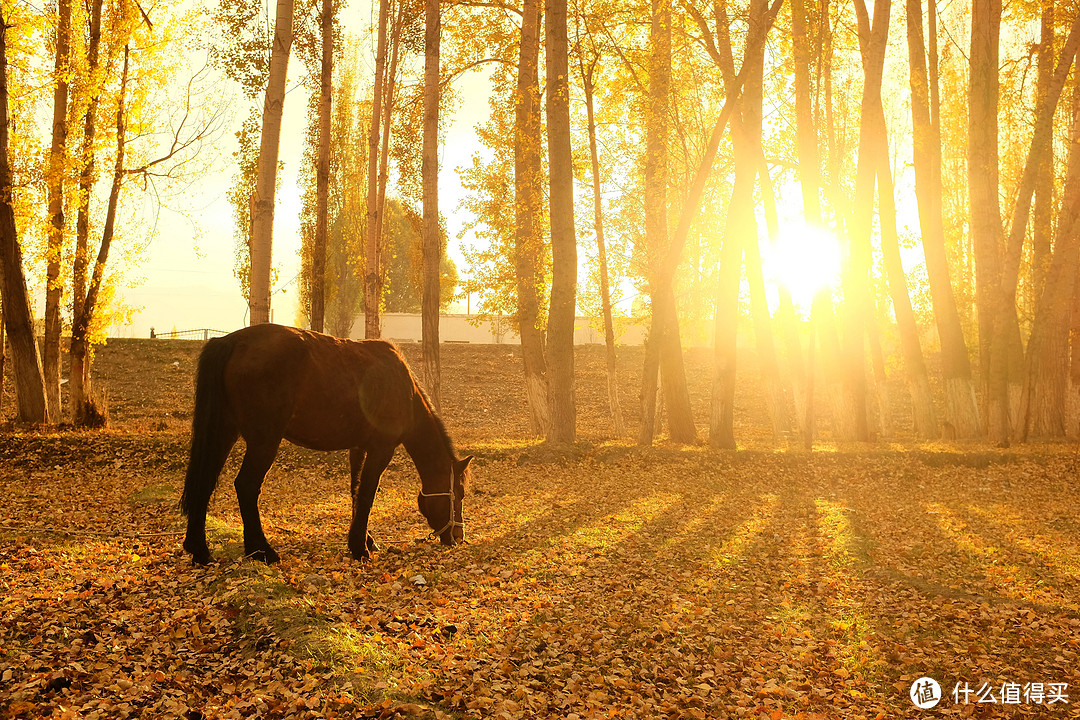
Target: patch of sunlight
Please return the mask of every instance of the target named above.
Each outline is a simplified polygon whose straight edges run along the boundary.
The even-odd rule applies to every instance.
[[[402,653],[397,643],[379,633],[368,634],[351,627],[336,626],[326,632],[324,640],[329,650],[341,666],[358,675],[380,681],[370,683],[371,688],[383,683],[382,690],[384,694],[393,696],[401,689],[397,687],[397,679],[409,661],[408,655]]]
[[[552,515],[566,498],[564,493],[553,491],[542,491],[537,490],[526,496],[504,496],[494,500],[466,495],[463,511],[465,515],[467,538],[470,543],[483,542],[497,542],[506,538],[523,534],[524,529],[530,524],[542,521],[544,517]]]
[[[1007,541],[1024,552],[1034,555],[1054,571],[1060,574],[1062,580],[1075,579],[1080,575],[1080,558],[1076,544],[1061,537],[1053,537],[1037,533],[1029,534],[1030,522],[1012,509],[1000,503],[988,508],[970,505],[969,510],[995,526],[1003,533]],[[1041,579],[1035,578],[1034,583],[1036,592],[1057,595],[1061,592],[1048,593]],[[1061,603],[1072,607],[1076,607],[1076,603]],[[1062,598],[1056,596],[1055,603],[1060,603]],[[1024,568],[1025,572],[1030,572],[1030,568]]]
[[[850,567],[858,550],[858,544],[851,527],[849,516],[852,511],[840,503],[819,498],[815,502],[817,513],[818,526],[822,534],[830,540],[826,553],[834,565]]]
[[[852,526],[851,509],[838,502],[817,498],[815,502],[818,531],[826,542],[823,552],[829,561],[819,567],[824,582],[829,589],[823,596],[826,606],[825,613],[815,619],[825,622],[828,633],[834,638],[842,667],[852,674],[861,675],[867,680],[878,680],[884,677],[889,665],[872,643],[873,623],[856,591],[862,581],[855,563],[866,553]]]
[[[775,510],[779,502],[778,496],[771,493],[766,493],[759,497],[760,503],[752,512],[750,516],[734,530],[726,541],[713,552],[710,559],[713,564],[724,567],[742,560],[748,547],[756,538],[762,534],[773,518]]]
[[[639,530],[681,500],[681,495],[670,493],[655,493],[635,500],[630,506],[604,516],[592,523],[578,528],[567,539],[567,543],[574,549],[586,551],[605,551],[621,541],[628,535]]]
[[[936,518],[940,529],[958,548],[969,556],[973,565],[979,565],[984,578],[995,588],[995,592],[1007,597],[1060,606],[1063,599],[1047,591],[1042,580],[1029,569],[1005,560],[1006,551],[979,535],[969,530],[968,525],[949,508],[939,503],[931,503],[926,506],[928,514]]]
[[[708,501],[691,520],[682,524],[677,531],[669,534],[660,542],[658,553],[670,548],[704,545],[708,548],[712,546],[712,541],[720,536],[720,530],[713,519],[721,516],[722,505],[731,501],[724,495],[712,496]]]

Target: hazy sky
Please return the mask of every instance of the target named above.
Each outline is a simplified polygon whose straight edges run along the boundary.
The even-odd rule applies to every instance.
[[[232,209],[225,196],[236,171],[231,153],[235,150],[234,133],[247,113],[239,92],[230,128],[223,134],[219,150],[222,159],[205,178],[191,187],[182,200],[172,199],[171,208],[161,208],[157,223],[158,235],[147,249],[145,264],[129,274],[145,278],[138,287],[121,292],[127,304],[140,309],[129,326],[113,326],[109,335],[147,337],[152,326],[159,332],[203,328],[230,331],[246,325],[247,308],[233,273],[235,242]],[[284,165],[275,213],[273,259],[279,277],[271,303],[275,323],[294,324],[296,316],[301,194],[298,183],[306,124],[306,97],[298,84],[303,72],[294,55],[290,63],[289,88],[285,103],[280,158]],[[449,225],[449,252],[460,268],[464,262],[457,237],[464,220],[455,212],[463,195],[456,168],[469,164],[472,153],[480,149],[473,127],[488,114],[486,77],[481,72],[472,72],[454,81],[465,100],[452,116],[444,119],[446,141],[440,149],[440,208]],[[358,26],[369,21],[346,8],[346,25]],[[370,68],[361,72],[361,83],[370,82]]]

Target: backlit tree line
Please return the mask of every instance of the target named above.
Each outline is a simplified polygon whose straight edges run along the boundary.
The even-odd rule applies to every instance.
[[[106,327],[126,312],[114,299],[125,267],[134,263],[154,232],[135,220],[140,202],[166,196],[203,170],[199,151],[220,130],[221,100],[206,68],[191,68],[184,60],[186,48],[192,46],[202,26],[198,14],[172,2],[145,7],[135,0],[58,0],[49,6],[6,0],[0,4],[0,303],[0,372],[9,347],[20,420],[60,422],[66,416],[77,424],[94,424],[103,418],[91,388],[93,343],[100,340]],[[28,288],[28,276],[45,289],[40,354]],[[69,354],[68,392],[70,408],[61,406],[61,342]]]
[[[423,381],[439,402],[438,314],[453,292],[443,215],[463,212],[474,237],[462,283],[484,313],[511,315],[521,336],[524,393],[535,433],[558,443],[575,440],[574,318],[583,311],[604,324],[613,432],[626,434],[615,369],[617,328],[631,294],[648,327],[636,438],[647,445],[662,431],[675,443],[699,441],[686,381],[684,342],[707,339],[714,351],[707,442],[734,449],[740,338],[753,338],[756,373],[777,439],[792,434],[812,444],[819,418],[829,416],[835,438],[861,441],[894,432],[890,376],[904,378],[912,432],[918,439],[988,439],[997,444],[1075,434],[1080,342],[1080,86],[1076,64],[1080,7],[1066,0],[1015,3],[864,0],[549,0],[380,0],[371,12],[370,48],[340,31],[342,8],[331,0],[276,0],[271,27],[263,3],[223,3],[211,14],[221,40],[214,52],[216,66],[240,84],[255,109],[241,132],[233,199],[240,242],[238,270],[254,323],[269,320],[273,223],[282,114],[290,52],[302,57],[310,99],[303,210],[303,319],[314,329],[344,334],[362,308],[367,337],[377,337],[390,294],[408,285],[423,314]],[[5,122],[0,204],[5,318],[27,418],[33,416],[32,364],[19,256],[27,231],[8,227],[6,208],[23,218],[33,195],[49,264],[42,404],[50,404],[56,313],[70,261],[73,299],[85,298],[78,245],[67,262],[58,196],[76,192],[89,161],[54,120],[51,149],[13,145]],[[466,72],[483,72],[490,82],[487,119],[475,128],[484,150],[460,173],[468,195],[460,209],[440,206],[437,180],[440,132]],[[60,6],[33,18],[55,57],[55,117],[89,123],[91,102],[61,98],[61,87],[89,61],[93,19],[84,19]],[[166,32],[134,3],[106,14],[127,19],[131,35],[110,31],[101,83],[117,116],[125,105],[131,37]],[[139,172],[125,160],[123,118],[91,137],[122,179]],[[794,276],[777,277],[785,252],[801,243],[819,248]],[[17,16],[24,5],[4,4],[7,54],[20,52]],[[835,280],[819,258],[832,243],[841,260]],[[361,72],[360,52],[372,55],[373,73]],[[75,37],[87,50],[63,50]]]

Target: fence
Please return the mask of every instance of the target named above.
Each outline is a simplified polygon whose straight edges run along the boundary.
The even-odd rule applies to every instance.
[[[151,339],[198,339],[207,340],[211,337],[220,337],[228,334],[227,331],[206,328],[178,331],[172,331],[165,333],[156,333],[152,326],[150,332]]]

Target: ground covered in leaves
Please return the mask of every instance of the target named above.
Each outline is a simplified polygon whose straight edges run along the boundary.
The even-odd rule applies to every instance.
[[[736,453],[662,446],[646,451],[620,441],[589,440],[568,454],[552,452],[504,431],[505,389],[474,382],[446,394],[487,406],[492,420],[465,425],[466,409],[447,410],[451,431],[476,459],[466,500],[467,546],[449,549],[430,544],[414,500],[419,481],[406,456],[400,454],[387,472],[373,512],[372,530],[384,548],[366,565],[350,560],[344,543],[349,514],[346,458],[285,447],[267,481],[261,504],[267,533],[283,561],[270,567],[242,559],[241,523],[227,477],[238,468],[239,447],[211,507],[212,566],[195,569],[180,548],[182,521],[176,506],[186,461],[185,411],[186,372],[155,356],[164,386],[141,395],[113,383],[114,429],[98,433],[16,432],[0,437],[0,717],[143,718],[335,717],[524,718],[885,718],[923,715],[1073,717],[1080,702],[1080,527],[1073,484],[1080,461],[1073,447],[1041,447],[1010,453],[971,446],[821,448],[814,452],[753,447]],[[937,679],[944,697],[935,710],[919,711],[908,698],[911,684],[923,675]],[[481,348],[469,348],[468,364],[483,373]]]

